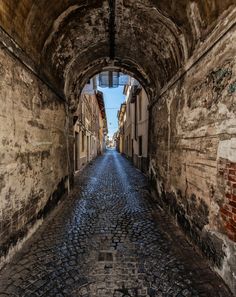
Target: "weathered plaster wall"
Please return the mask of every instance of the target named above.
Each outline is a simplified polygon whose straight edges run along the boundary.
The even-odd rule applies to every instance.
[[[150,172],[157,189],[159,202],[170,210],[191,240],[195,242],[207,257],[212,261],[213,265],[236,294],[236,179],[236,46],[236,34],[234,26],[224,37],[181,78],[176,83],[160,96],[159,100],[151,108],[150,163]]]
[[[58,200],[65,190],[68,172],[67,164],[66,117],[65,106],[50,89],[37,78],[24,66],[4,49],[0,47],[0,162],[0,258],[5,257],[7,252],[21,239],[25,237],[27,233],[38,219],[42,218],[52,205]]]

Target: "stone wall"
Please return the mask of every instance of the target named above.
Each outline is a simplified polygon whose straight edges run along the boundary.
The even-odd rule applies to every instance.
[[[32,228],[59,199],[66,189],[68,172],[67,155],[66,126],[66,117],[65,106],[51,90],[17,59],[6,50],[3,46],[0,50],[0,165],[0,257],[3,261],[10,249],[17,245],[21,239],[23,239]]]
[[[215,268],[236,294],[236,261],[235,257],[236,247],[236,131],[236,34],[234,27],[178,80],[164,92],[150,110],[151,117],[150,146],[150,173],[157,190],[159,203],[164,207],[169,209],[190,239],[199,246],[201,251],[209,258]]]

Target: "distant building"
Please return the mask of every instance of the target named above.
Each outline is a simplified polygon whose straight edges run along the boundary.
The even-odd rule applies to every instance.
[[[77,171],[94,158],[98,155],[103,153],[106,147],[107,124],[106,117],[104,101],[102,92],[96,90],[96,79],[91,79],[85,87],[80,97],[78,106],[77,110],[74,115],[74,134],[75,138],[74,147],[74,170]]]
[[[118,112],[118,119],[119,129],[117,138],[118,146],[118,151],[123,154],[133,161],[134,165],[138,168],[144,172],[146,172],[148,167],[148,99],[147,95],[145,91],[142,87],[135,79],[131,79],[131,83],[124,86],[124,93],[126,96],[126,100],[121,106]]]
[[[116,144],[115,139],[115,135],[114,137],[115,133],[111,138],[108,136],[107,135],[106,144],[107,148],[115,148]]]
[[[116,131],[113,135],[112,139],[113,147],[116,148],[117,146],[117,145],[118,131],[117,133]]]
[[[117,115],[118,119],[119,131],[119,146],[118,151],[123,154],[125,153],[125,131],[126,113],[126,103],[122,103]]]

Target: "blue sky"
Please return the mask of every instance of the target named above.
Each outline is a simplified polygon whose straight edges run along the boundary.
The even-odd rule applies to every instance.
[[[108,129],[108,133],[109,137],[112,137],[113,135],[118,129],[117,111],[120,109],[120,105],[125,101],[125,97],[123,94],[123,86],[119,86],[121,87],[113,88],[101,88],[99,87],[98,89],[103,92],[106,110]]]

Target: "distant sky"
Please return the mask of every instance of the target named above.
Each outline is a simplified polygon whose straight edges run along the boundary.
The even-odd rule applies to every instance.
[[[118,125],[117,112],[120,108],[121,102],[122,104],[125,100],[125,96],[123,94],[123,86],[119,86],[121,87],[113,88],[102,88],[98,87],[99,90],[103,92],[104,96],[106,111],[107,120],[108,128],[108,133],[109,137],[112,137],[114,133],[118,130]]]

